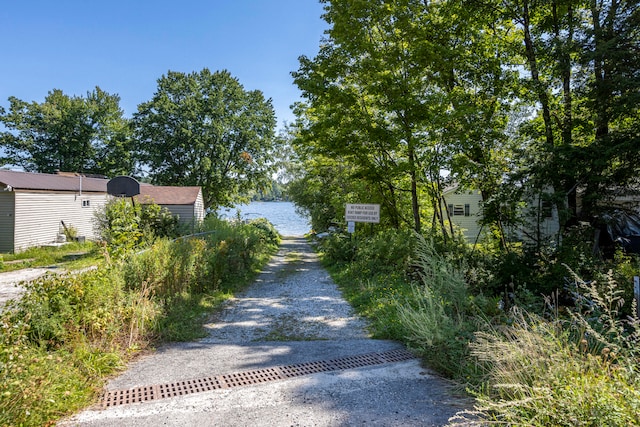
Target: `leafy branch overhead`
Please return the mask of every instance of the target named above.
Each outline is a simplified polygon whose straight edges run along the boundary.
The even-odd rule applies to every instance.
[[[298,119],[293,141],[306,167],[294,188],[303,192],[322,187],[321,194],[296,194],[301,199],[324,198],[328,186],[343,197],[331,206],[338,213],[342,204],[361,198],[382,204],[383,216],[391,226],[421,229],[421,220],[431,217],[431,224],[446,234],[446,213],[439,208],[447,178],[465,189],[479,190],[485,203],[484,220],[504,237],[504,225],[518,221],[512,208],[525,191],[552,201],[561,218],[561,229],[598,214],[612,186],[627,187],[637,178],[640,153],[638,101],[640,97],[640,14],[637,1],[502,1],[450,0],[439,2],[412,0],[369,2],[350,0],[322,0],[329,31],[315,58],[301,57],[299,69],[292,74],[304,100],[295,106]],[[335,180],[334,171],[323,164],[333,162],[350,175]],[[582,205],[577,204],[577,189],[583,191]],[[312,214],[318,211],[311,205],[307,207]],[[317,217],[326,217],[326,212],[317,212]],[[328,224],[340,218],[328,218]]]

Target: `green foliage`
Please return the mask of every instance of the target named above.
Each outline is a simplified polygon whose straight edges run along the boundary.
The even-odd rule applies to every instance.
[[[322,245],[325,262],[330,264],[332,275],[341,287],[345,296],[359,312],[369,318],[374,337],[402,340],[422,355],[431,367],[468,385],[477,399],[477,410],[458,415],[457,420],[464,426],[468,418],[504,425],[638,425],[640,404],[637,343],[640,338],[640,321],[625,321],[623,298],[628,290],[616,283],[615,276],[631,276],[638,271],[634,258],[617,254],[618,272],[597,273],[605,264],[584,260],[579,264],[596,276],[603,277],[602,283],[583,281],[556,261],[564,271],[563,282],[573,276],[572,295],[578,303],[575,309],[568,311],[555,300],[547,300],[547,306],[553,307],[557,317],[549,320],[516,307],[508,312],[500,310],[497,298],[482,295],[484,280],[495,280],[491,269],[503,251],[496,247],[474,252],[419,236],[412,236],[410,247],[414,252],[408,264],[402,261],[407,239],[397,232],[381,232],[378,237],[358,240],[358,246],[352,245],[352,239],[328,238]],[[526,278],[529,270],[518,276],[517,270],[524,261],[524,252],[511,252],[512,257],[500,264],[516,278]],[[370,264],[380,266],[372,269],[364,260],[376,254],[385,240],[389,246],[388,256],[383,253]],[[519,305],[526,292],[520,289],[510,305]],[[395,270],[388,260],[397,257]],[[507,267],[510,261],[516,262],[516,266]],[[508,295],[517,289],[510,288]]]
[[[154,203],[147,203],[146,201],[140,205],[139,222],[139,227],[144,236],[152,236],[156,238],[164,238],[162,237],[174,238],[178,237],[180,228],[179,223],[179,218],[175,216],[166,208]]]
[[[476,340],[471,344],[472,354],[486,370],[487,384],[477,394],[479,405],[477,414],[490,422],[507,425],[522,424],[541,426],[551,425],[566,426],[582,425],[587,426],[627,426],[640,424],[640,403],[637,342],[640,337],[640,324],[637,317],[630,322],[619,318],[620,295],[613,280],[609,279],[605,293],[600,293],[593,284],[588,284],[575,277],[581,292],[592,304],[591,308],[599,313],[595,318],[590,312],[573,311],[569,320],[559,318],[549,321],[519,310],[513,310],[509,327],[495,328],[488,326],[482,331],[476,333]]]
[[[134,170],[134,163],[131,151],[131,136],[127,120],[123,118],[123,112],[119,106],[120,96],[109,94],[96,87],[94,91],[87,93],[86,97],[69,96],[57,89],[49,92],[43,103],[28,103],[11,96],[9,111],[0,110],[0,121],[8,131],[0,132],[0,146],[5,150],[7,163],[22,167],[26,170],[53,174],[56,170],[63,171],[85,172],[106,175],[128,175]]]
[[[332,233],[321,241],[322,250],[326,260],[332,263],[349,263],[354,261],[357,255],[357,247],[356,242],[352,236],[339,233]]]
[[[483,300],[479,298],[472,299],[468,288],[464,266],[437,251],[433,242],[418,235],[413,264],[420,281],[413,285],[409,295],[397,301],[397,315],[400,322],[406,330],[405,339],[420,352],[430,365],[449,376],[464,377],[466,370],[471,369],[465,361],[468,356],[468,343],[475,329],[474,316],[481,315],[483,307],[477,306]],[[450,360],[458,360],[458,363],[452,364]]]
[[[87,405],[96,399],[105,380],[134,354],[161,340],[189,340],[202,336],[202,324],[207,314],[253,278],[256,271],[276,251],[271,228],[262,223],[257,225],[228,223],[214,218],[205,222],[206,231],[215,231],[200,238],[184,238],[173,241],[159,239],[149,250],[136,254],[128,251],[125,262],[110,264],[85,273],[45,276],[27,285],[24,297],[4,307],[0,316],[0,398],[2,402],[0,425],[40,426],[50,424],[60,417]]]
[[[151,180],[156,184],[191,186],[202,186],[205,206],[214,209],[219,206],[227,206],[235,199],[270,181],[273,166],[271,162],[276,142],[274,135],[276,120],[271,102],[259,91],[246,91],[236,78],[227,71],[211,72],[206,68],[199,72],[185,73],[170,71],[158,80],[158,88],[152,99],[140,105],[133,119],[140,157],[149,170]]]
[[[77,236],[77,230],[74,226],[68,225],[69,226],[65,226],[64,231],[65,236],[67,241],[72,241],[76,240]]]
[[[287,200],[286,189],[286,185],[276,180],[272,179],[270,183],[266,184],[254,191],[251,197],[251,201],[262,201],[269,202],[274,201]]]
[[[556,294],[563,305],[572,305],[570,290],[567,286],[569,276],[566,266],[570,266],[572,270],[581,277],[601,285],[608,282],[606,274],[609,270],[623,293],[624,306],[622,308],[622,315],[631,315],[631,303],[633,299],[633,276],[640,275],[640,262],[636,255],[627,255],[618,250],[612,259],[603,259],[599,254],[593,254],[593,229],[589,227],[573,227],[565,232],[561,246],[532,246],[528,245],[514,246],[508,251],[496,249],[479,248],[473,253],[465,256],[468,265],[467,280],[475,293],[501,297],[507,309],[515,304],[540,313],[544,307],[543,297]]]
[[[248,224],[259,229],[261,234],[268,244],[279,245],[280,241],[280,235],[272,223],[265,218],[257,218],[248,222]]]
[[[103,210],[96,212],[96,224],[102,239],[106,242],[108,254],[115,259],[120,259],[135,250],[139,250],[149,246],[156,238],[167,237],[178,237],[178,219],[172,215],[167,209],[152,203],[133,203],[125,198],[116,198],[108,201]]]
[[[32,267],[39,267],[55,265],[63,265],[69,269],[76,269],[90,266],[102,262],[103,256],[100,247],[94,242],[88,241],[83,243],[77,242],[70,242],[64,245],[55,247],[33,247],[19,253],[5,254],[0,255],[5,260],[4,271],[11,271],[23,268]]]

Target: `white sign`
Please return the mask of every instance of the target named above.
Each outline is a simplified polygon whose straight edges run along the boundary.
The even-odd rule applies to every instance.
[[[380,223],[380,204],[346,204],[345,221],[350,222],[357,222]]]

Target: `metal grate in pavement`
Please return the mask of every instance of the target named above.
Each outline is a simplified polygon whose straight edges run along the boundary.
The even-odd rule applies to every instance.
[[[165,384],[138,387],[129,389],[110,391],[106,393],[102,402],[103,408],[174,397],[226,388],[231,388],[282,380],[322,372],[326,372],[399,362],[414,359],[414,355],[405,349],[351,356],[325,361],[320,361],[275,367],[198,379],[182,381]]]

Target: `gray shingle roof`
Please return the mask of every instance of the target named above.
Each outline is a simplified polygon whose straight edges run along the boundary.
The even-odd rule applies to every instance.
[[[23,190],[71,191],[76,192],[82,191],[91,192],[107,192],[107,179],[97,178],[91,178],[77,174],[53,174],[35,173],[4,170],[0,170],[0,186],[5,188],[9,186],[14,189]]]

